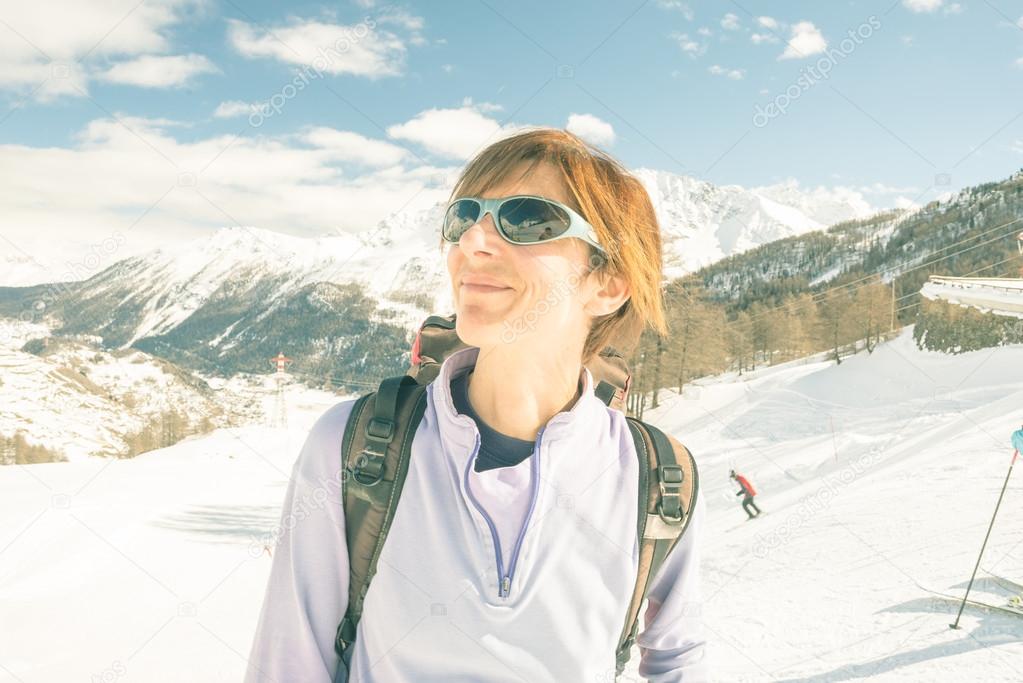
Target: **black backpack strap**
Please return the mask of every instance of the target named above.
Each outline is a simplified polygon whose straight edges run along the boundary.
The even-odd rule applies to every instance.
[[[628,417],[627,421],[636,446],[639,468],[639,505],[637,521],[637,535],[640,547],[637,579],[616,653],[617,676],[622,674],[638,635],[639,613],[652,581],[663,562],[687,529],[698,488],[698,474],[695,462],[687,448],[672,437],[650,424]]]
[[[377,562],[397,506],[408,469],[413,437],[426,409],[426,387],[407,375],[385,379],[376,391],[362,396],[354,404],[346,426],[341,453],[344,470],[342,485],[350,570],[349,600],[346,612],[338,627],[334,648],[341,657],[355,638],[364,600],[377,566]]]

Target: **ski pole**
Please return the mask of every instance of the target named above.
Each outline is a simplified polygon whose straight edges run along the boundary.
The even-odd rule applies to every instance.
[[[955,622],[949,625],[951,629],[959,629],[958,624],[973,582],[981,561],[982,556],[992,529],[996,516],[1009,481],[1014,464],[1019,453],[1018,449],[1015,449],[1014,454],[993,514],[974,569],[965,594],[959,609]]]

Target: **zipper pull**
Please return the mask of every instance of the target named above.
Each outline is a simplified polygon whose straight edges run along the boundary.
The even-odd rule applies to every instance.
[[[507,597],[508,593],[510,589],[510,577],[505,576],[502,581],[502,591],[504,596]]]

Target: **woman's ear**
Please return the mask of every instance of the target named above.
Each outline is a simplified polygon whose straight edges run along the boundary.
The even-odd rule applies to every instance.
[[[588,276],[594,278],[595,287],[588,301],[584,307],[585,312],[594,317],[602,317],[614,313],[631,297],[631,291],[625,278],[616,274],[609,274],[605,271],[599,269]]]

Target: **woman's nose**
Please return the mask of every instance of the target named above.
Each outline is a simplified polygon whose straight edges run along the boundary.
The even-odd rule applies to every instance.
[[[466,247],[475,250],[475,249],[484,248],[495,239],[500,240],[501,238],[497,231],[493,215],[488,211],[473,224],[470,228],[465,231],[460,239],[460,243]]]

